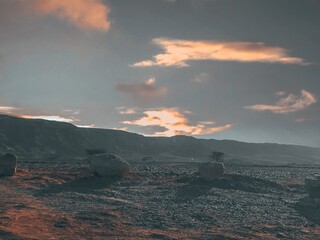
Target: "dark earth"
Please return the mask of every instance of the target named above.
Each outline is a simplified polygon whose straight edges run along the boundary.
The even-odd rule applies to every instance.
[[[320,239],[320,226],[313,216],[297,206],[297,202],[305,197],[304,178],[319,172],[320,168],[294,167],[227,167],[225,178],[209,182],[202,182],[197,175],[197,165],[193,163],[136,163],[132,164],[130,173],[123,178],[101,178],[89,175],[86,164],[55,163],[20,163],[16,176],[9,178],[0,178],[0,239],[313,239]]]

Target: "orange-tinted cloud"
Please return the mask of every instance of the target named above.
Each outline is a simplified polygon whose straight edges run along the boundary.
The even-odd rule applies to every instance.
[[[108,31],[111,25],[109,20],[108,15],[110,11],[109,7],[100,0],[29,0],[31,1],[22,0],[27,7],[38,13],[43,14],[50,14],[69,21],[78,27],[85,29],[90,29],[104,31]]]
[[[0,106],[0,113],[11,113],[16,110],[17,110],[17,108],[10,106]]]
[[[274,113],[280,114],[284,114],[292,112],[296,112],[304,109],[317,102],[317,99],[315,95],[305,90],[301,90],[301,95],[288,94],[287,96],[285,92],[279,92],[275,94],[278,96],[282,96],[275,105],[269,105],[259,104],[250,106],[246,106],[245,108],[257,111],[270,111]]]
[[[80,110],[66,109],[62,110],[62,112],[67,113],[68,113],[68,115],[64,114],[60,115],[47,115],[30,114],[25,114],[24,110],[23,109],[11,106],[0,106],[0,114],[3,114],[15,117],[27,119],[40,119],[52,121],[63,122],[71,123],[78,127],[87,128],[93,128],[96,126],[93,124],[85,124],[87,125],[79,124],[76,123],[82,122],[80,120],[75,117],[76,116],[80,114]]]
[[[159,127],[164,130],[155,132],[150,136],[163,136],[184,135],[188,135],[192,136],[199,135],[205,135],[212,134],[230,129],[234,125],[229,124],[217,127],[213,127],[214,122],[200,122],[194,125],[190,124],[186,116],[183,112],[176,108],[162,108],[156,109],[147,110],[143,112],[144,116],[139,119],[130,121],[124,121],[123,124],[126,125],[133,125],[145,127]]]
[[[118,84],[116,88],[117,88],[118,91],[125,93],[129,95],[135,100],[139,101],[152,100],[161,96],[165,95],[167,92],[167,88],[158,86],[155,85],[155,78],[151,78],[146,81],[147,82],[135,84]]]
[[[152,40],[154,44],[160,46],[164,51],[163,53],[155,55],[152,60],[147,60],[135,63],[131,66],[135,67],[166,66],[187,67],[189,61],[202,60],[228,61],[249,62],[281,63],[284,64],[307,64],[303,59],[289,56],[287,50],[279,47],[269,46],[263,43],[247,42],[230,42],[208,41],[200,41],[182,40],[162,38]]]
[[[35,115],[21,113],[23,112],[23,109],[11,106],[0,106],[0,113],[5,114],[12,116],[17,117],[28,119],[41,119],[53,121],[65,122],[72,123],[78,121],[80,121],[72,116],[68,117],[56,115]]]

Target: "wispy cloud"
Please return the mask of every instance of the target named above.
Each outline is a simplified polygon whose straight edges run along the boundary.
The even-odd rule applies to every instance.
[[[28,119],[42,119],[46,120],[62,122],[73,123],[79,121],[78,119],[74,118],[74,116],[70,116],[54,115],[47,115],[29,114],[25,114],[23,109],[11,106],[0,106],[0,113],[5,114],[16,117]]]
[[[61,111],[64,112],[68,114],[77,115],[79,115],[81,111],[77,109],[76,110],[72,109],[65,109]]]
[[[201,41],[183,40],[163,38],[158,38],[153,40],[153,44],[157,45],[163,49],[163,53],[155,55],[152,60],[141,61],[133,64],[132,67],[168,66],[185,67],[189,66],[188,61],[204,60],[225,61],[252,62],[279,63],[286,64],[307,64],[303,58],[291,57],[286,49],[279,47],[269,46],[263,43],[249,42],[233,42],[211,41]]]
[[[301,90],[301,95],[287,94],[284,92],[279,92],[275,94],[280,97],[281,97],[276,104],[272,105],[256,104],[258,105],[246,106],[245,108],[257,111],[270,111],[274,113],[280,114],[284,114],[288,113],[295,112],[302,110],[317,102],[317,99],[315,95],[305,90]]]
[[[18,108],[10,106],[0,106],[0,113],[11,113],[16,110],[18,110]]]
[[[209,81],[210,79],[210,75],[206,73],[202,72],[204,73],[200,73],[199,75],[195,76],[194,81],[198,83],[204,83]]]
[[[120,128],[116,127],[112,129],[114,130],[127,131],[128,131],[128,128],[126,127],[118,127]]]
[[[156,86],[155,82],[155,78],[151,78],[146,81],[142,83],[130,84],[125,84],[123,83],[116,86],[117,90],[124,93],[129,95],[135,100],[139,101],[152,100],[161,96],[165,95],[167,92],[167,88],[158,86]]]
[[[95,128],[95,125],[94,124],[88,125],[80,125],[76,124],[77,127],[84,128]]]
[[[215,127],[211,126],[216,123],[207,121],[208,122],[199,122],[195,124],[191,124],[188,119],[185,113],[181,110],[177,108],[161,108],[157,109],[151,109],[143,111],[143,117],[135,120],[122,122],[125,125],[132,125],[144,127],[157,127],[162,130],[157,131],[149,136],[162,136],[185,135],[189,135],[193,136],[198,135],[206,135],[224,131],[232,128],[233,124],[228,124],[221,126]]]
[[[137,113],[137,109],[135,108],[118,107],[117,107],[116,110],[117,110],[119,114],[124,115],[130,115],[135,114]]]
[[[51,115],[38,115],[40,116],[34,115],[18,115],[19,117],[27,119],[42,119],[52,121],[65,122],[69,123],[73,123],[75,120],[76,119],[61,116]]]
[[[294,120],[294,122],[299,123],[303,123],[313,121],[313,119],[309,118],[305,118],[301,117],[303,118],[298,118]]]
[[[78,27],[85,29],[90,29],[104,31],[108,31],[111,25],[108,16],[110,10],[108,6],[104,4],[101,0],[30,0],[28,1],[24,0],[20,0],[25,4],[27,8],[30,8],[34,11],[41,14],[50,14],[69,21]]]

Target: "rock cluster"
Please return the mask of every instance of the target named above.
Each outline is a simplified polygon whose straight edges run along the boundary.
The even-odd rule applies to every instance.
[[[17,162],[17,157],[12,153],[8,153],[0,157],[0,177],[9,176],[14,176],[15,172],[16,174]]]
[[[129,163],[123,159],[119,156],[112,154],[106,153],[102,153],[104,154],[97,154],[90,156],[89,163],[89,168],[90,172],[98,176],[103,177],[112,177],[116,176],[121,177],[126,173],[129,171]]]
[[[200,164],[198,169],[199,175],[199,177],[203,180],[207,181],[211,181],[217,179],[222,178],[224,175],[225,168],[223,163],[219,162],[207,162]]]

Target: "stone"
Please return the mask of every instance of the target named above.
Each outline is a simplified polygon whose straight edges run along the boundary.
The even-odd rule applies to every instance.
[[[0,176],[3,177],[13,177],[17,170],[17,156],[12,153],[7,153],[1,157],[0,158]]]
[[[17,164],[17,157],[12,153],[8,153],[0,157],[0,175],[1,177],[8,176],[14,176],[16,172]]]
[[[121,177],[129,171],[129,167],[130,167],[129,163],[119,156],[113,154],[109,154],[108,153],[104,154],[98,154],[90,156],[89,162],[89,166],[90,172],[98,176],[103,177],[111,177],[116,176]]]
[[[68,221],[65,219],[63,219],[59,221],[54,224],[55,227],[60,228],[66,228],[68,225]]]
[[[219,162],[207,162],[199,165],[198,172],[199,170],[199,177],[204,180],[206,181],[210,181],[221,178],[225,175],[224,174],[225,168],[223,163]]]

